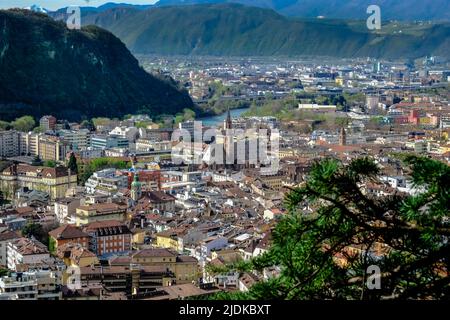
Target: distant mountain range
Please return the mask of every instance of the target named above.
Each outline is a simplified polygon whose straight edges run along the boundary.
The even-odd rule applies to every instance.
[[[285,17],[270,9],[243,6],[238,4],[214,4],[207,5],[171,6],[153,7],[143,10],[121,7],[95,12],[84,12],[82,21],[84,25],[94,24],[110,31],[122,40],[132,52],[144,54],[190,55],[267,56],[271,55],[284,56],[296,56],[305,55],[343,57],[368,57],[393,59],[400,58],[416,58],[428,55],[450,56],[450,23],[413,23],[405,24],[393,23],[387,24],[378,32],[368,31],[364,21],[353,21],[322,19],[302,19]],[[56,14],[55,18],[63,19],[64,15]]]
[[[153,5],[135,5],[124,3],[107,3],[98,7],[82,7],[82,11],[87,12],[101,12],[115,8],[133,8],[139,10],[144,10],[153,7],[173,6],[201,4],[237,3],[249,6],[272,9],[283,15],[291,17],[311,18],[315,18],[320,16],[331,19],[367,19],[368,15],[366,11],[369,5],[380,5],[383,20],[416,21],[450,21],[450,0],[444,0],[346,0],[348,1],[340,0],[161,0]],[[57,12],[62,13],[66,8],[62,8]]]
[[[450,20],[450,1],[446,0],[344,0],[243,0],[160,0],[155,6],[215,3],[238,3],[251,6],[273,9],[282,14],[287,16],[302,17],[312,17],[323,16],[327,18],[340,19],[366,19],[368,15],[366,11],[369,5],[380,5],[382,12],[383,19],[406,20]]]
[[[0,119],[8,121],[26,114],[39,117],[45,114],[51,114],[69,120],[76,120],[100,116],[118,117],[127,114],[141,111],[156,115],[161,113],[174,114],[185,108],[193,108],[193,103],[186,91],[179,90],[174,83],[151,75],[143,70],[135,59],[119,39],[107,31],[95,26],[86,27],[81,30],[69,30],[64,23],[56,21],[44,14],[25,10],[0,10]]]

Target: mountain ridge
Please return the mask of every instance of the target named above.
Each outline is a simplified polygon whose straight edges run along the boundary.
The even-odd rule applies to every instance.
[[[83,24],[94,24],[109,30],[122,40],[132,52],[140,54],[241,56],[300,56],[304,55],[327,56],[342,58],[367,57],[392,59],[401,58],[416,58],[432,54],[449,57],[450,48],[450,23],[418,25],[402,30],[400,24],[397,29],[403,32],[392,30],[392,25],[383,28],[387,31],[372,32],[367,29],[364,21],[348,21],[324,19],[302,19],[286,17],[270,9],[243,6],[239,4],[204,4],[206,5],[168,6],[139,10],[127,8],[115,8],[95,14],[86,14],[83,18]]]
[[[0,119],[11,120],[15,117],[27,114],[37,117],[50,114],[70,120],[76,120],[98,116],[120,116],[141,111],[153,114],[170,113],[174,114],[186,108],[193,108],[193,103],[188,94],[144,71],[122,42],[109,32],[95,26],[84,27],[80,30],[68,30],[63,22],[56,21],[44,14],[17,9],[0,11]]]

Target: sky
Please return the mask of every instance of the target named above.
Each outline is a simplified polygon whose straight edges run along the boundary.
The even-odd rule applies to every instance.
[[[158,1],[156,0],[93,0],[32,0],[0,0],[0,9],[15,8],[21,8],[33,5],[34,4],[50,10],[54,10],[71,5],[90,6],[97,7],[105,3],[110,2],[122,3],[139,4],[152,4]]]

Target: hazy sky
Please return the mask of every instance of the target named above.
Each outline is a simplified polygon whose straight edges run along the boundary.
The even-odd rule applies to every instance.
[[[45,8],[52,10],[57,9],[71,5],[90,6],[98,6],[108,2],[122,3],[141,4],[152,4],[158,1],[156,0],[108,0],[88,0],[90,1],[82,0],[0,0],[0,8],[4,9],[7,8],[14,8],[18,7],[20,8],[30,6],[34,4],[38,5]]]

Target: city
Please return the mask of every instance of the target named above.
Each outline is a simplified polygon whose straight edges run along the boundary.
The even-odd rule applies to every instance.
[[[73,113],[64,118],[59,110],[39,116],[25,112],[0,121],[0,300],[98,300],[319,299],[449,299],[449,253],[450,75],[450,59],[446,56],[431,55],[415,59],[284,57],[232,57],[135,54],[140,66],[155,78],[175,82],[170,86],[190,95],[193,103],[174,112],[163,108],[160,113],[142,110],[74,119]],[[381,282],[390,284],[381,289],[368,270],[382,273]],[[311,266],[303,255],[311,257]]]

